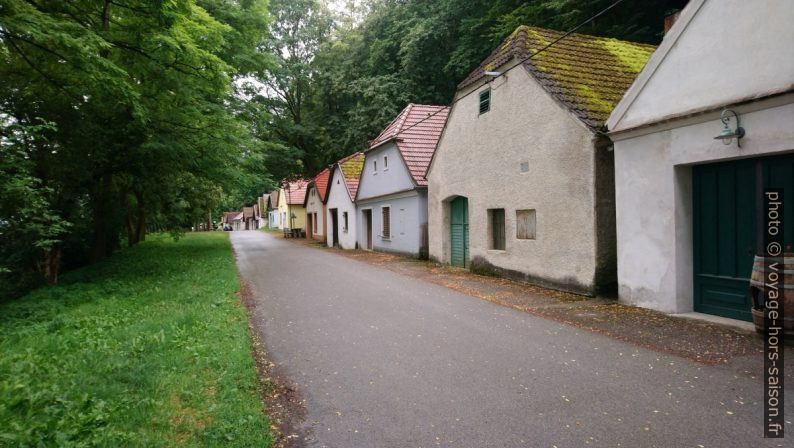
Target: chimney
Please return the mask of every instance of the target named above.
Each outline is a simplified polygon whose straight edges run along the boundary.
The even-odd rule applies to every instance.
[[[681,10],[676,11],[671,13],[664,17],[664,21],[663,34],[666,35],[670,30],[673,26],[679,17]]]

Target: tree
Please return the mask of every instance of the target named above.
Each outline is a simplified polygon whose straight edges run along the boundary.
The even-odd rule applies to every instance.
[[[269,18],[265,0],[230,2],[219,0],[182,0],[174,2],[76,0],[72,2],[0,1],[0,6],[0,116],[5,124],[0,157],[11,162],[10,154],[22,154],[4,169],[15,170],[6,187],[8,204],[23,191],[28,191],[28,201],[1,209],[0,221],[11,230],[28,226],[19,212],[27,207],[36,216],[45,207],[53,222],[80,223],[72,227],[50,226],[60,238],[45,238],[55,254],[67,248],[64,258],[74,265],[103,258],[125,240],[131,245],[143,239],[147,228],[182,229],[220,203],[222,189],[234,190],[239,167],[256,145],[238,104],[232,79],[243,76],[260,76],[273,60],[264,49]],[[29,270],[43,262],[40,256],[12,269]],[[56,271],[49,277],[56,279],[58,262],[44,263]],[[39,123],[48,126],[26,133]],[[24,133],[24,147],[15,140]],[[8,253],[0,262],[15,259]]]

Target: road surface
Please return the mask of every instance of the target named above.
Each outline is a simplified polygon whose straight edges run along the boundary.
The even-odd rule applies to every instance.
[[[762,382],[752,360],[713,367],[654,352],[478,299],[330,252],[297,244],[257,231],[231,232],[240,272],[251,285],[256,307],[252,319],[270,357],[305,400],[306,414],[300,428],[304,438],[302,446],[340,448],[363,447],[582,447],[586,446],[661,447],[734,447],[793,446],[763,437]],[[785,409],[788,422],[794,418],[791,392]],[[787,425],[788,439],[794,438],[794,427]]]

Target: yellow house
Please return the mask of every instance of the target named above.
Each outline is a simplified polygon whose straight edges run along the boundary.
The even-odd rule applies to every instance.
[[[294,181],[285,181],[282,186],[279,192],[279,200],[278,207],[280,228],[295,229],[301,229],[305,230],[305,214],[304,201],[306,193],[308,181],[304,180],[296,180]]]

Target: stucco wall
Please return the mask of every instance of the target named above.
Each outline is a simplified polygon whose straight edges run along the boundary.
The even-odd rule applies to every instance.
[[[326,220],[329,228],[327,238],[327,244],[331,247],[333,243],[332,234],[332,222],[331,213],[332,209],[336,209],[338,216],[338,228],[339,245],[344,249],[356,249],[357,227],[357,217],[356,208],[350,197],[349,193],[345,184],[341,177],[340,171],[336,168],[333,172],[329,181],[330,185],[326,207]],[[348,228],[344,229],[343,213],[348,212]]]
[[[586,127],[550,97],[523,68],[516,68],[491,84],[491,111],[478,115],[479,94],[475,92],[454,104],[429,173],[429,234],[431,259],[450,262],[449,201],[460,195],[468,198],[471,265],[486,264],[503,273],[536,282],[585,293],[593,293],[596,264],[595,193],[595,175],[594,136]],[[490,240],[487,209],[505,208],[506,251],[489,250]],[[516,239],[516,209],[536,209],[537,238],[533,240]],[[521,172],[521,163],[528,163],[528,172]],[[475,84],[477,91],[485,88]]]
[[[393,142],[388,142],[377,148],[366,153],[364,164],[357,195],[357,200],[360,200],[412,189],[415,185],[405,164],[402,160],[399,150]],[[388,168],[384,168],[384,157],[388,157]],[[377,171],[373,166],[377,161]]]
[[[794,59],[790,45],[794,40],[794,27],[791,23],[794,16],[794,2],[787,0],[768,0],[761,2],[742,0],[705,0],[699,10],[700,1],[690,1],[675,27],[682,27],[682,33],[661,64],[652,74],[631,107],[617,126],[612,126],[611,130],[627,129],[671,115],[676,115],[714,104],[729,104],[748,97],[755,97],[762,93],[789,88],[794,84]],[[694,14],[692,20],[686,25],[684,14]]]
[[[280,214],[278,209],[273,209],[268,212],[269,217],[268,222],[269,228],[274,229],[280,229],[282,228],[280,220]]]
[[[306,214],[310,215],[316,212],[317,216],[317,225],[316,232],[313,232],[313,229],[306,228],[307,236],[317,240],[324,240],[326,233],[326,216],[324,204],[322,203],[315,187],[313,187],[308,190],[307,195]],[[308,226],[309,220],[307,215],[306,222]]]
[[[693,309],[692,170],[693,164],[784,153],[794,150],[794,94],[735,107],[747,132],[740,149],[734,141],[729,147],[714,138],[722,129],[718,111],[704,115],[661,125],[628,135],[615,135],[615,145],[619,298],[623,302],[667,312],[687,312]]]
[[[372,229],[373,250],[402,253],[418,256],[423,255],[426,250],[423,246],[424,236],[427,224],[427,196],[424,190],[413,190],[409,192],[387,196],[382,198],[356,201],[357,214],[358,240],[359,247],[366,248],[366,228],[362,210],[371,209],[373,222]],[[382,237],[382,208],[386,206],[390,207],[391,237],[386,239]]]

